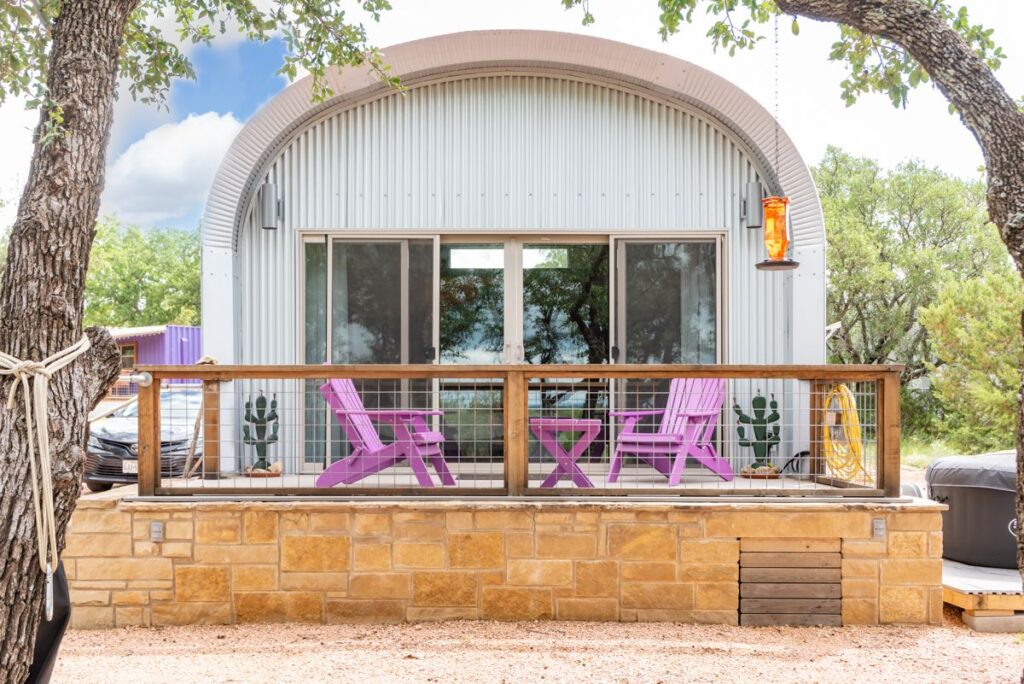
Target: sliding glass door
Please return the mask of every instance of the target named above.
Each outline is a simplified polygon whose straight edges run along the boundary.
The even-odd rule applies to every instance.
[[[666,363],[711,364],[720,362],[719,243],[715,240],[668,241],[617,239],[617,335],[623,363],[634,364]]]
[[[440,288],[440,354],[442,362],[481,364],[508,363],[550,364],[605,363],[609,361],[610,317],[609,245],[606,238],[599,242],[510,239],[482,242],[444,240],[441,247]]]
[[[363,364],[585,364],[716,363],[721,361],[721,238],[678,239],[597,236],[577,237],[474,237],[452,236],[357,238],[320,236],[304,237],[302,258],[304,359],[306,363]],[[446,449],[468,457],[500,457],[502,432],[500,385],[482,371],[478,382],[381,381],[359,385],[367,408],[438,406],[445,410]],[[573,384],[548,382],[531,388],[531,406],[565,408],[574,414],[611,403],[622,406],[643,406],[659,394],[658,387],[590,382],[584,392]],[[306,462],[312,470],[343,456],[346,448],[335,421],[327,413],[315,382],[306,387]],[[495,407],[486,425],[463,425],[461,408],[471,406],[479,417],[482,405]]]
[[[305,278],[304,299],[305,363],[386,364],[433,363],[436,355],[434,301],[436,239],[388,239],[376,240],[320,237],[303,242]],[[337,424],[327,413],[316,382],[309,382],[306,388],[306,431],[305,462],[315,468],[345,455],[346,448]],[[421,381],[367,381],[358,383],[366,408],[428,405],[430,388]],[[327,425],[332,426],[329,441]]]

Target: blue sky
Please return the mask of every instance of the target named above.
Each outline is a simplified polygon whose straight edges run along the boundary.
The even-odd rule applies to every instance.
[[[102,212],[142,226],[197,227],[214,173],[233,138],[258,107],[287,85],[276,73],[285,48],[280,40],[257,46],[230,35],[219,38],[213,47],[185,47],[197,70],[197,82],[175,82],[169,97],[169,111],[133,103],[124,88],[116,104]],[[906,110],[894,110],[884,96],[868,96],[849,109],[839,99],[839,83],[845,76],[845,67],[826,60],[838,30],[834,25],[802,21],[800,36],[792,36],[786,21],[781,32],[778,103],[780,121],[808,163],[816,162],[830,143],[857,154],[871,157],[890,167],[913,156],[960,177],[977,177],[982,158],[975,141],[955,116],[949,115],[943,97],[930,86],[913,92]],[[695,26],[684,27],[680,34],[663,43],[657,35],[658,9],[656,0],[590,0],[597,22],[582,28],[578,11],[564,11],[559,0],[520,0],[510,3],[475,0],[436,0],[430,3],[396,0],[379,24],[369,24],[369,36],[377,46],[387,46],[419,38],[467,30],[522,28],[572,32],[617,40],[670,54],[711,70],[736,83],[771,110],[776,99],[771,38],[756,50],[731,57],[713,51],[705,34],[709,21],[698,12]],[[0,230],[11,223],[31,156],[31,129],[37,117],[15,99],[0,107],[0,199],[8,204],[0,209]],[[1014,98],[1024,94],[1024,48],[1015,35],[1024,21],[1024,3],[1005,0],[964,0],[973,18],[995,29],[994,38],[1009,55],[998,75]]]

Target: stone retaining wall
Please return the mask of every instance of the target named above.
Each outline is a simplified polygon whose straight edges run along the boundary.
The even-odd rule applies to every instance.
[[[840,539],[842,552],[842,616],[844,624],[939,623],[942,619],[941,558],[941,506],[929,503],[672,503],[478,502],[419,501],[415,502],[148,502],[83,498],[74,514],[63,559],[71,582],[74,627],[287,621],[331,622],[381,622],[450,619],[543,619],[625,621],[661,620],[737,624],[740,539]],[[885,519],[887,534],[872,538],[872,519]],[[164,542],[151,540],[152,522],[163,522]]]

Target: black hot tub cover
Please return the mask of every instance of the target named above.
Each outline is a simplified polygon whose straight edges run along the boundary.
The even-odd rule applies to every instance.
[[[999,452],[980,456],[960,456],[940,458],[929,465],[926,472],[926,480],[929,486],[970,487],[1015,492],[1016,474],[1016,454],[1012,452]]]

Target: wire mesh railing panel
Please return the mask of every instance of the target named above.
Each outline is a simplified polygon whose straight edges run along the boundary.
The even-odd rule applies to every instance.
[[[160,487],[166,490],[185,489],[212,492],[245,489],[257,494],[309,490],[396,492],[453,489],[499,489],[505,487],[504,386],[503,378],[320,378],[273,379],[243,378],[215,384],[215,405],[211,406],[209,383],[205,394],[202,384],[166,383],[160,389],[160,420],[163,439]],[[174,458],[166,447],[173,444]]]
[[[874,489],[879,476],[876,382],[844,383],[767,378],[533,378],[529,379],[528,423],[530,439],[528,451],[528,486],[537,490],[644,492],[679,491],[718,494],[790,493],[807,495],[851,488]]]
[[[242,367],[201,371],[161,372],[157,385],[140,387],[140,397],[93,424],[89,442],[89,462],[120,483],[140,472],[140,491],[167,494],[455,494],[459,493],[757,495],[831,496],[881,493],[883,472],[898,471],[898,434],[886,436],[882,418],[898,425],[884,411],[881,375],[834,372],[811,376],[805,367],[795,367],[793,378],[775,368],[759,377],[751,367],[730,367],[717,378],[715,368],[681,367],[677,378],[663,366],[653,370],[624,366],[590,366],[559,372],[543,367],[297,367]],[[159,446],[147,447],[146,454],[160,450],[157,471],[136,460],[142,443],[153,444],[157,437],[146,411],[159,413]]]

